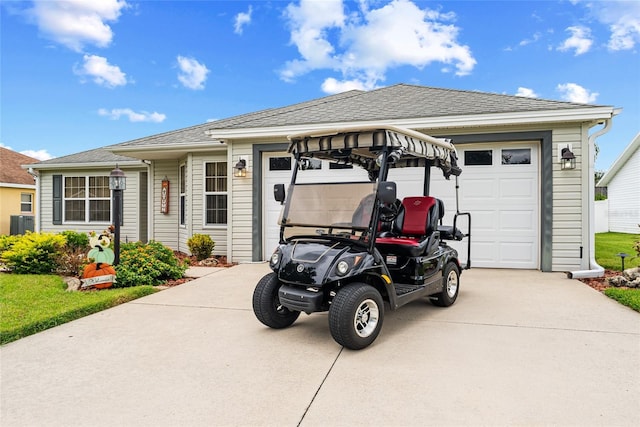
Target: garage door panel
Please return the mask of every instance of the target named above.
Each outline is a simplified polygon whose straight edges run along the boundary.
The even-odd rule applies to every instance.
[[[466,179],[462,180],[461,188],[460,188],[462,196],[465,200],[479,200],[494,199],[496,196],[496,178],[479,178],[477,179]]]
[[[494,211],[486,211],[474,210],[472,214],[472,222],[473,232],[477,232],[481,231],[486,232],[496,232],[498,229],[498,224],[496,216]],[[459,229],[460,227],[458,224],[457,226]]]
[[[504,210],[499,213],[500,231],[511,232],[517,231],[524,232],[528,235],[532,234],[537,221],[532,210]]]
[[[537,187],[534,179],[530,177],[526,178],[510,178],[500,179],[499,192],[499,197],[504,201],[529,200],[537,194]]]
[[[504,264],[528,264],[534,255],[534,243],[529,241],[513,242],[506,242],[502,241],[499,246],[500,248],[500,261]]]

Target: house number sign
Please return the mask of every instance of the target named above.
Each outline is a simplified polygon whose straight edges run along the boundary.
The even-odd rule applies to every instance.
[[[169,212],[169,184],[170,184],[168,179],[164,179],[162,182],[161,197],[161,213],[164,214],[168,214]]]

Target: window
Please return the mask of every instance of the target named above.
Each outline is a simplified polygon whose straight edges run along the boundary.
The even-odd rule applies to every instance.
[[[91,176],[87,177],[64,177],[64,217],[65,221],[79,222],[109,222],[111,217],[111,205],[109,183],[109,176]]]
[[[291,171],[292,158],[290,157],[269,157],[269,171]]]
[[[301,159],[298,165],[298,170],[302,171],[309,170],[321,170],[322,168],[322,161],[318,159],[308,158],[303,158],[305,159]]]
[[[186,223],[186,166],[184,165],[180,165],[179,174],[180,174],[179,183],[180,190],[179,199],[180,206],[179,207],[179,222],[183,227]]]
[[[464,153],[464,164],[467,166],[477,166],[492,165],[492,150],[466,150]]]
[[[329,168],[330,170],[343,169],[353,169],[353,165],[349,164],[341,163],[335,163],[331,162],[333,163],[329,163]]]
[[[502,165],[527,164],[531,164],[531,149],[527,148],[522,149],[502,149]]]
[[[210,162],[205,164],[205,225],[227,225],[227,162]]]
[[[20,209],[21,213],[31,213],[32,211],[32,194],[30,193],[21,193],[21,207]]]

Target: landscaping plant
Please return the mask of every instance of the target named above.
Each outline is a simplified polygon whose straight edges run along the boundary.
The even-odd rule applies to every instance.
[[[63,250],[66,240],[64,236],[60,234],[48,233],[36,233],[28,232],[17,239],[0,255],[3,262],[11,272],[18,274],[48,274],[56,271],[58,259]]]
[[[209,235],[203,234],[194,234],[187,240],[187,244],[191,252],[199,262],[210,257],[215,246],[215,242],[211,238]]]
[[[187,264],[182,262],[177,258],[172,250],[158,242],[151,241],[147,244],[139,242],[121,244],[120,262],[116,267],[117,277],[113,287],[127,287],[141,285],[158,285],[168,280],[182,278],[183,275],[187,268]]]

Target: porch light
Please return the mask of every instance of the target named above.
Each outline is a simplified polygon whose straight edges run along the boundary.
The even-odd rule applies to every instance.
[[[561,149],[561,157],[560,161],[562,170],[571,170],[576,168],[576,159],[574,154],[567,145],[567,147]]]
[[[112,192],[112,208],[113,216],[112,214],[114,229],[114,265],[118,265],[120,256],[120,228],[122,220],[121,213],[122,213],[123,197],[123,192],[126,188],[126,176],[116,163],[116,168],[111,171],[109,178],[109,187]]]
[[[234,176],[237,177],[246,177],[246,160],[242,158],[240,158],[234,167]]]
[[[126,177],[123,171],[119,168],[116,163],[116,168],[111,171],[109,178],[109,186],[110,190],[126,190]]]

